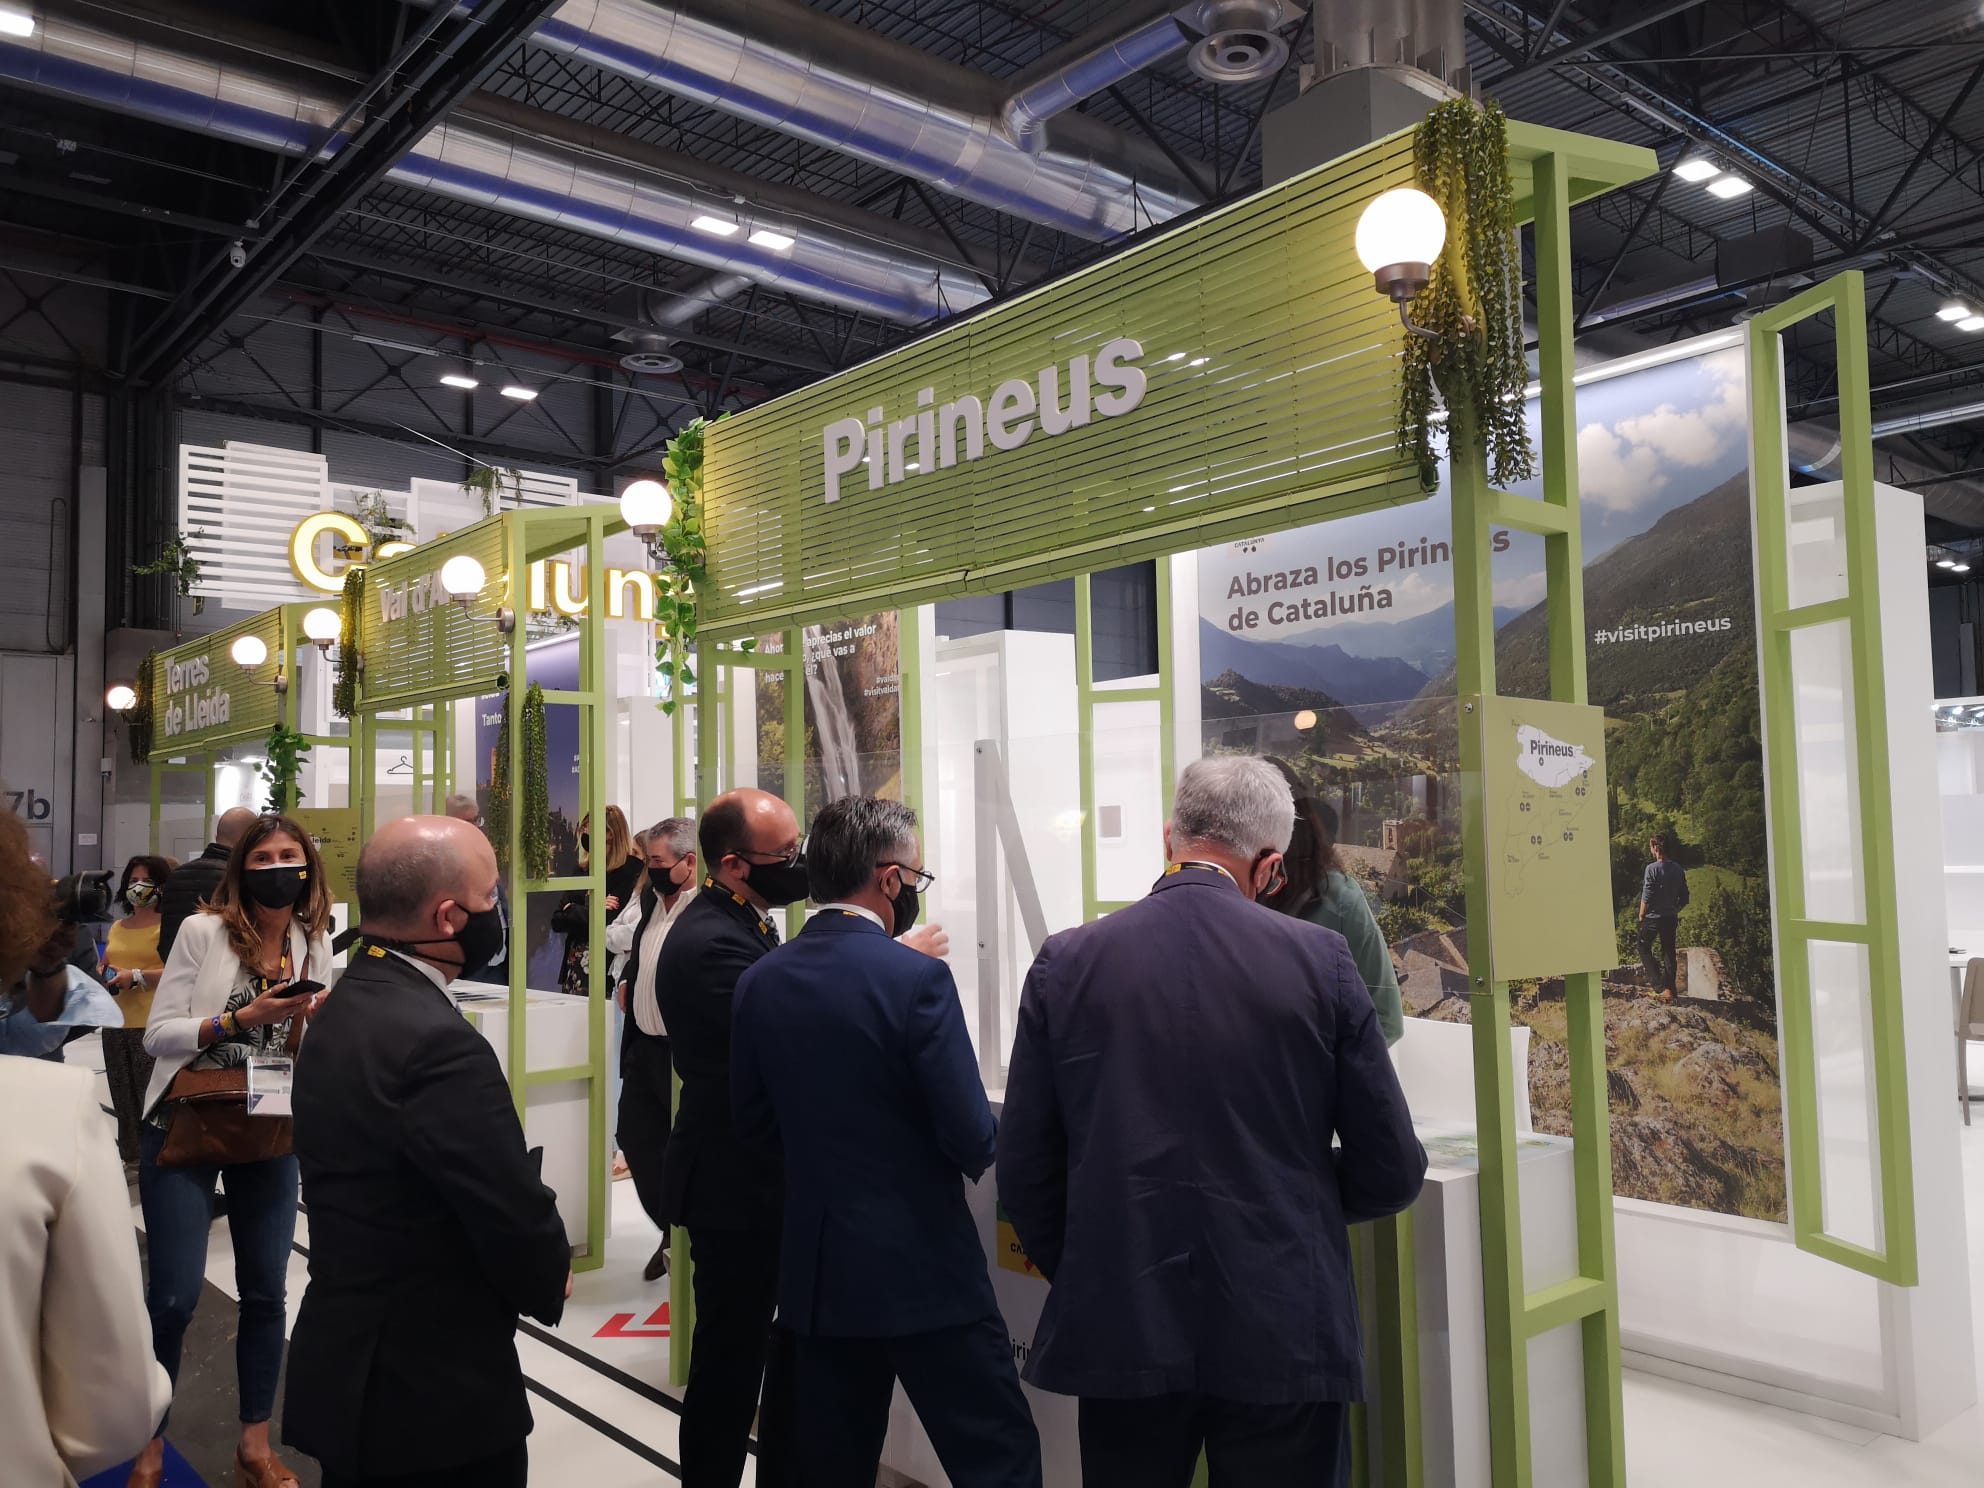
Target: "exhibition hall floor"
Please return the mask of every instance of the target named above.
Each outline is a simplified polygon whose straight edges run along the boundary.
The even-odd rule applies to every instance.
[[[556,1331],[531,1328],[517,1340],[537,1424],[530,1444],[533,1488],[635,1488],[677,1482],[678,1393],[666,1387],[666,1282],[644,1284],[639,1273],[657,1240],[628,1182],[613,1184],[614,1232],[606,1267],[579,1277],[564,1320]],[[1976,1409],[1923,1443],[1900,1440],[1628,1371],[1625,1378],[1629,1482],[1637,1488],[1974,1488],[1984,1481],[1984,1413]],[[1984,1121],[1962,1132],[1977,1336],[1984,1340]],[[187,1430],[182,1409],[173,1434],[197,1479],[216,1488],[232,1481],[229,1433]],[[209,1305],[234,1293],[233,1267],[224,1220],[217,1220],[208,1258]],[[198,1361],[199,1340],[188,1337],[188,1368],[231,1376],[231,1328],[203,1330],[215,1358]],[[299,1215],[290,1279],[291,1313],[307,1282],[308,1213]],[[69,1047],[70,1062],[101,1067],[95,1039]],[[297,1461],[304,1488],[315,1488],[316,1473]],[[211,1391],[214,1404],[231,1407],[231,1399]],[[142,1231],[133,1188],[133,1220]]]

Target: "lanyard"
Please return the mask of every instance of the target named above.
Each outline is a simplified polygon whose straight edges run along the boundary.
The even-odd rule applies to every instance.
[[[702,887],[707,890],[713,889],[723,892],[739,906],[743,908],[755,918],[758,931],[762,935],[776,936],[776,932],[770,921],[761,914],[745,897],[719,883],[710,876],[705,876]]]
[[[1199,860],[1183,860],[1167,865],[1164,876],[1169,876],[1187,869],[1199,869],[1215,872],[1225,877],[1237,887],[1237,881],[1228,870],[1217,864]]]

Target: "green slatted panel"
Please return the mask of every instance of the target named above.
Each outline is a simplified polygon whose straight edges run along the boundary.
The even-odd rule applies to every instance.
[[[358,644],[364,660],[362,687],[364,707],[373,712],[419,702],[497,691],[496,679],[509,670],[509,643],[495,621],[498,607],[515,604],[510,594],[506,525],[521,514],[503,514],[368,568]],[[436,581],[446,561],[464,553],[481,562],[487,583],[466,612],[457,603],[442,601],[416,611],[411,601],[403,618],[383,620],[383,595],[405,588],[410,592],[431,578]]]
[[[154,754],[161,758],[265,738],[282,716],[280,698],[272,684],[284,661],[283,612],[280,606],[236,623],[202,638],[157,654],[152,679]],[[245,634],[261,638],[267,650],[266,660],[250,671],[232,660],[233,643]],[[226,698],[227,720],[194,726],[196,704],[212,711],[216,697]],[[181,686],[169,691],[176,670]],[[204,671],[204,682],[192,681]]]
[[[1417,475],[1394,448],[1400,326],[1352,251],[1357,218],[1374,195],[1412,180],[1410,137],[1401,135],[1235,204],[978,318],[944,329],[888,357],[712,427],[705,474],[712,583],[704,589],[705,626],[725,634],[873,602],[901,603],[1044,581],[1364,506],[1418,498]],[[1148,390],[1134,410],[1049,435],[1036,424],[1026,443],[944,467],[912,437],[905,455],[924,466],[899,483],[870,491],[863,469],[843,478],[840,500],[825,502],[824,429],[879,404],[888,420],[915,416],[919,389],[933,389],[935,406],[972,394],[988,403],[1003,380],[1038,382],[1039,369],[1055,365],[1064,404],[1071,360],[1120,337],[1138,341]]]

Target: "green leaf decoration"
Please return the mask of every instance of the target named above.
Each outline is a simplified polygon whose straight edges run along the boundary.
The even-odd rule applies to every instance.
[[[298,800],[298,780],[303,755],[312,748],[306,737],[278,722],[267,737],[265,762],[260,773],[269,790],[265,811],[272,813],[285,813],[294,809]]]

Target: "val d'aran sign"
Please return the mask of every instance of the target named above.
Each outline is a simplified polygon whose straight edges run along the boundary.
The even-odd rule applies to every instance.
[[[1402,135],[1160,233],[1081,272],[948,325],[874,361],[711,425],[705,439],[704,492],[710,580],[700,588],[702,630],[714,640],[884,607],[1008,589],[1423,496],[1416,469],[1395,447],[1402,327],[1353,253],[1357,219],[1372,197],[1414,179],[1411,138]]]

